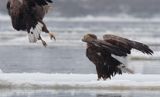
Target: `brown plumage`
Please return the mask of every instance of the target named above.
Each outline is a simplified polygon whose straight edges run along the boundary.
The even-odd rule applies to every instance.
[[[52,3],[52,0],[9,0],[7,4],[8,14],[10,15],[12,23],[13,28],[19,31],[20,30],[26,31],[28,32],[29,40],[30,42],[34,43],[38,40],[41,40],[44,46],[47,46],[46,42],[41,38],[40,33],[42,31],[48,33],[51,39],[53,38],[55,39],[54,35],[48,31],[48,30],[44,22],[43,23],[43,19],[45,15],[48,11],[50,7],[50,5],[48,5]]]
[[[153,53],[153,51],[146,45],[142,43],[134,41],[124,38],[118,36],[112,35],[107,34],[103,36],[103,40],[97,39],[97,36],[93,34],[87,34],[83,37],[82,41],[87,43],[87,46],[86,55],[90,61],[91,61],[95,64],[97,72],[98,78],[99,81],[102,77],[105,81],[105,79],[110,78],[116,74],[122,74],[122,72],[134,73],[133,72],[132,70],[128,68],[123,64],[119,61],[110,55],[113,54],[119,56],[124,56],[124,57],[131,53],[131,49],[135,49],[140,51],[144,53],[152,55]]]

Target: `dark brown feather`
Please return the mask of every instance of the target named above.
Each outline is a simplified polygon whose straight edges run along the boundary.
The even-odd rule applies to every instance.
[[[105,35],[103,36],[104,40],[105,41],[114,45],[124,50],[125,53],[130,54],[131,50],[131,49],[135,49],[147,54],[151,54],[152,56],[153,52],[153,51],[146,45],[142,43],[134,41],[124,38],[118,36],[112,35],[106,34],[108,35]]]
[[[94,63],[95,64],[98,77],[98,79],[99,79],[103,78],[104,80],[108,78],[110,78],[116,74],[122,74],[122,72],[120,68],[117,67],[121,64],[123,64],[111,56],[111,53],[107,52],[105,49],[97,47],[93,45],[91,45],[87,48],[86,55],[90,61]]]
[[[94,44],[95,46],[98,46],[105,49],[112,54],[114,54],[118,56],[127,56],[127,52],[126,54],[125,49],[121,48],[116,45],[112,44],[108,42],[106,42],[102,40],[96,40]],[[95,45],[95,44],[96,44],[97,45]]]
[[[27,30],[27,31],[31,29],[32,26],[34,29],[35,25],[39,22],[38,21],[42,22],[43,19],[46,12],[45,13],[46,9],[42,6],[46,6],[48,3],[52,3],[52,1],[50,0],[22,0],[22,2],[21,2],[18,0],[9,0],[7,4],[7,6],[8,12],[11,17],[13,27],[17,30]]]

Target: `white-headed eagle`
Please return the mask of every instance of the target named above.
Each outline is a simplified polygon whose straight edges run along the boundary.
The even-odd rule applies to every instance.
[[[107,34],[103,36],[103,40],[97,39],[97,36],[93,34],[86,34],[82,39],[82,41],[87,43],[87,46],[86,55],[90,61],[91,61],[95,64],[97,72],[98,78],[99,81],[102,77],[105,81],[108,78],[110,78],[116,74],[122,74],[122,72],[134,73],[133,72],[132,70],[128,68],[123,64],[119,61],[113,57],[112,58],[112,54],[116,55],[117,56],[124,56],[124,57],[131,53],[131,49],[135,49],[140,51],[144,53],[152,55],[153,53],[153,51],[146,45],[142,43],[134,41],[128,39],[113,35]]]
[[[27,31],[28,33],[29,40],[32,44],[33,43],[37,42],[37,40],[41,40],[43,45],[46,46],[47,46],[46,42],[42,39],[40,34],[41,32],[42,31],[48,33],[51,39],[53,38],[55,39],[54,35],[48,31],[47,27],[46,26],[43,21],[43,19],[45,15],[51,7],[50,4],[53,3],[52,0],[9,0],[7,3],[7,5],[8,13],[11,18],[13,28],[19,31],[20,30]]]

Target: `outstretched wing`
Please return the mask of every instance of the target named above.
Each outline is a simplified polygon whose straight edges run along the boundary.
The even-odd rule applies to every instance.
[[[135,49],[147,54],[151,54],[152,56],[153,52],[147,45],[146,45],[142,43],[126,39],[127,38],[124,38],[112,35],[104,35],[104,40],[98,40],[98,39],[90,42],[96,46],[97,47],[101,47],[99,48],[107,49],[105,50],[112,54],[114,54],[118,56],[128,56],[126,55],[131,53],[131,49]]]
[[[127,50],[126,52],[124,48],[123,50],[122,48],[117,46],[105,41],[101,40],[95,40],[91,42],[91,43],[97,47],[101,48],[106,49],[107,52],[113,54],[117,55],[118,56],[127,56],[127,52],[126,54]]]
[[[131,50],[131,49],[135,49],[147,54],[151,54],[152,56],[153,52],[147,45],[146,45],[142,43],[134,41],[124,38],[118,36],[112,35],[106,34],[108,35],[105,35],[103,36],[104,42],[105,43],[112,45],[111,48],[113,45],[113,48],[120,49],[116,51],[121,52],[128,54],[130,54]]]

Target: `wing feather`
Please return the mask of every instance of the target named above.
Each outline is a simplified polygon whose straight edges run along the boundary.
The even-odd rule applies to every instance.
[[[114,45],[108,42],[106,42],[102,40],[96,40],[98,41],[94,41],[91,43],[98,47],[101,47],[107,50],[109,53],[114,54],[118,56],[127,56],[127,53],[125,53],[125,50],[116,46],[117,45]]]
[[[134,41],[128,39],[113,35],[107,34],[108,35],[104,35],[103,38],[105,42],[109,43],[118,47],[119,48],[123,49],[124,52],[128,54],[130,54],[131,50],[131,49],[135,49],[147,54],[151,54],[152,56],[153,52],[147,45],[146,45],[142,43]]]
[[[48,5],[48,3],[53,3],[53,1],[51,0],[26,0],[30,5],[35,6],[35,4],[39,4],[37,5],[42,6]]]

